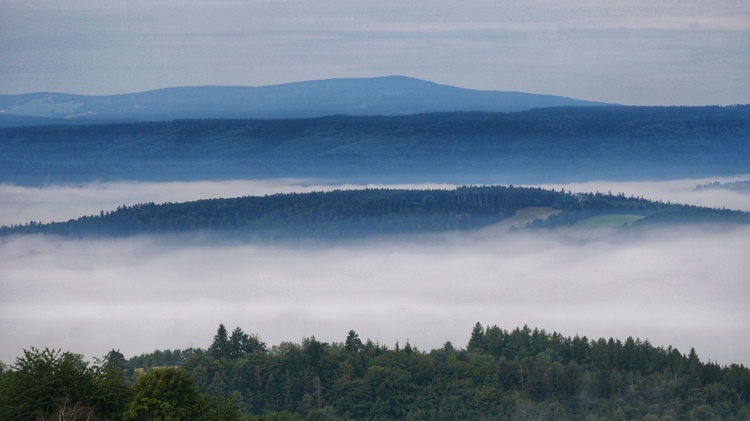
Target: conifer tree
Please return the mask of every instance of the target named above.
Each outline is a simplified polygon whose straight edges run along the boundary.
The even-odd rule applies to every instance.
[[[486,351],[486,342],[485,333],[483,328],[480,322],[477,322],[474,327],[471,334],[470,339],[467,346],[467,352],[475,351],[482,352]]]
[[[220,324],[218,328],[212,344],[210,348],[211,355],[216,359],[226,358],[229,354],[230,348],[230,344],[227,331],[224,325]]]
[[[249,337],[241,328],[237,327],[232,331],[229,342],[228,356],[232,358],[237,358],[245,356],[249,351]]]

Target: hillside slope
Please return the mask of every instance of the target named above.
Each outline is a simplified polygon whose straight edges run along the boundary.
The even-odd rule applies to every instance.
[[[533,227],[569,226],[577,222],[606,215],[615,216],[628,215],[631,222],[637,224],[708,223],[750,223],[750,213],[661,203],[638,198],[600,194],[573,194],[534,188],[506,186],[475,186],[446,190],[366,189],[219,199],[210,199],[181,203],[148,203],[121,207],[113,211],[102,212],[97,216],[86,216],[66,222],[46,224],[32,223],[20,226],[0,228],[0,235],[43,233],[78,237],[95,236],[123,236],[141,234],[162,234],[184,232],[216,232],[233,238],[282,239],[347,239],[377,236],[472,230],[493,225],[527,211],[543,207],[553,210],[527,224]],[[507,226],[503,232],[520,228]]]
[[[44,126],[0,129],[0,182],[34,185],[53,183],[117,180],[184,180],[242,178],[315,177],[361,182],[430,181],[473,184],[498,182],[520,184],[590,180],[693,178],[750,173],[750,106],[728,107],[576,107],[539,109],[516,113],[438,113],[402,116],[359,117],[337,116],[309,119],[261,120],[200,120],[76,126]]]

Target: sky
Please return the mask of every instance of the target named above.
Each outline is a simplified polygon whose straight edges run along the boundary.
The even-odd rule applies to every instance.
[[[686,354],[693,346],[702,361],[750,364],[750,309],[747,305],[750,243],[750,227],[693,226],[639,232],[579,229],[509,233],[493,227],[470,233],[417,236],[396,241],[372,240],[337,245],[220,243],[200,237],[175,236],[88,240],[33,236],[0,239],[0,361],[10,364],[29,346],[58,348],[92,357],[102,356],[114,347],[130,357],[159,349],[207,348],[220,323],[258,335],[271,346],[312,336],[324,342],[342,342],[349,330],[391,347],[408,341],[422,351],[441,347],[446,340],[464,348],[476,321],[510,330],[525,325],[572,336],[648,339],[654,346],[672,346]],[[0,224],[26,221],[24,215],[32,213],[41,220],[59,220],[135,202],[190,200],[189,196],[214,197],[358,187],[317,184],[309,180],[269,180],[174,183],[98,183],[75,186],[20,187],[0,184],[0,203],[14,203],[19,213],[0,212]],[[627,183],[592,182],[555,186],[575,191],[609,191],[667,199],[687,203],[750,210],[750,195],[725,190],[697,191],[693,188],[706,182],[747,180],[749,176],[740,177]],[[403,187],[450,187],[444,185],[410,186]]]
[[[566,1],[540,0],[465,1],[419,0],[406,2],[394,0],[369,1],[335,0],[314,2],[282,0],[67,0],[3,0],[0,4],[0,95],[45,91],[95,95],[126,93],[176,86],[213,85],[257,86],[318,79],[402,75],[473,89],[529,92],[632,105],[724,105],[750,102],[750,4],[745,0],[632,0],[626,1],[574,0]]]

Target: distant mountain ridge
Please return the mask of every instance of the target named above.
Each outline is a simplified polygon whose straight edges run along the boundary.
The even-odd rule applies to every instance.
[[[398,115],[455,111],[511,112],[547,107],[608,105],[603,103],[579,100],[566,97],[515,92],[472,90],[401,76],[387,76],[371,78],[329,79],[254,87],[230,86],[205,86],[168,88],[137,93],[101,96],[91,96],[44,92],[15,95],[0,95],[0,126],[28,125],[32,124],[149,121],[195,118],[254,118],[265,119],[318,117],[330,115]],[[30,118],[54,119],[56,121],[34,120]]]
[[[442,182],[472,184],[498,180],[516,184],[594,180],[634,180],[707,177],[750,173],[750,106],[722,107],[608,107],[543,108],[515,113],[438,113],[397,116],[333,116],[307,119],[221,120],[202,119],[136,123],[51,126],[31,126],[0,129],[0,181],[26,185],[117,180],[165,181],[211,179],[323,178],[362,183],[407,182]]]

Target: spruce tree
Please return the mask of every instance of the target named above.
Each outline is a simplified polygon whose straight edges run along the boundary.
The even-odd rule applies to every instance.
[[[220,359],[225,358],[229,355],[230,348],[230,344],[227,331],[224,325],[220,324],[212,344],[210,348],[211,355],[216,359]]]
[[[485,332],[480,322],[477,322],[474,327],[471,334],[470,339],[467,346],[467,351],[471,352],[473,351],[484,352],[487,350]]]

